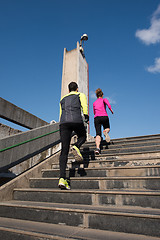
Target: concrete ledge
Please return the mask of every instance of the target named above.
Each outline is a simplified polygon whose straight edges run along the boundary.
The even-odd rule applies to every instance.
[[[53,162],[57,162],[58,164],[59,158],[59,154],[61,153],[56,153],[56,154],[40,163],[36,166],[32,168],[26,172],[20,175],[14,179],[0,187],[0,201],[2,201],[11,200],[13,197],[13,189],[16,188],[20,188],[29,187],[29,179],[32,177],[40,177],[42,169],[46,168],[51,168],[51,166]]]
[[[1,172],[10,168],[44,151],[48,149],[49,148],[54,146],[60,142],[59,126],[59,122],[54,124],[50,124],[46,126],[41,127],[25,132],[13,135],[14,136],[7,137],[0,140],[0,149],[4,149],[10,147],[14,145],[18,145],[16,147],[0,152],[0,170]],[[50,133],[49,135],[38,138],[37,137],[44,135]],[[27,142],[31,139],[35,139],[33,141]],[[22,142],[26,142],[24,144],[20,145],[17,144],[24,143]]]
[[[12,122],[19,125],[29,129],[31,129],[46,125],[49,123],[45,121],[26,111],[21,108],[20,108],[6,100],[0,97],[0,117]]]
[[[22,132],[22,131],[12,128],[4,124],[0,123],[0,139],[2,139],[2,138],[10,136],[18,133]]]

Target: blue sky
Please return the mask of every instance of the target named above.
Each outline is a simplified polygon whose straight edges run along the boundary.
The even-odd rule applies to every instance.
[[[79,41],[82,34],[87,33],[89,38],[85,45],[85,53],[86,59],[89,65],[90,119],[90,129],[91,135],[95,135],[93,123],[93,113],[92,106],[95,99],[95,90],[100,87],[104,91],[104,96],[108,98],[114,111],[114,116],[108,110],[111,126],[111,130],[110,134],[111,138],[115,138],[155,134],[160,133],[160,109],[159,105],[160,101],[160,0],[98,0],[83,0],[79,1],[75,0],[0,0],[0,96],[16,105],[49,122],[53,119],[59,121],[59,105],[61,90],[61,84],[63,57],[63,49],[71,50],[76,48],[76,42]],[[8,124],[8,122],[0,119],[2,123]],[[17,125],[11,125],[18,129]]]

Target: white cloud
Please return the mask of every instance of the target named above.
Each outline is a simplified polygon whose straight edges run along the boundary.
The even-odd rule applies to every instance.
[[[153,14],[151,18],[151,23],[149,28],[147,29],[137,30],[135,35],[137,35],[135,36],[141,40],[141,41],[147,45],[159,43],[160,41],[160,4]],[[155,61],[154,65],[147,67],[146,70],[151,73],[160,73],[160,58],[156,58]]]
[[[148,72],[155,73],[160,73],[160,58],[156,58],[155,60],[155,64],[151,66],[150,65],[147,69]]]
[[[116,104],[116,101],[110,97],[106,97],[110,103],[111,104]]]
[[[90,98],[96,100],[97,99],[96,95],[94,91],[90,91]]]
[[[91,95],[89,95],[91,99],[96,100],[97,98],[95,92],[91,90],[89,94]],[[105,97],[104,95],[104,98],[107,98],[109,100],[110,104],[116,104],[116,102],[113,98],[109,97]]]
[[[152,44],[154,44],[160,42],[160,4],[157,9],[153,14],[151,20],[151,26],[147,29],[137,30],[135,35],[136,35],[137,39],[138,38],[147,45]]]

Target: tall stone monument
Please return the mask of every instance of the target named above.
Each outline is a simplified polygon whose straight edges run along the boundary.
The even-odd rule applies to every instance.
[[[80,45],[78,41],[77,44],[77,48],[69,51],[65,48],[64,47],[63,64],[62,78],[61,93],[61,97],[69,93],[68,88],[68,84],[73,81],[74,83],[75,81],[78,85],[78,90],[86,95],[88,103],[88,112],[89,110],[89,79],[88,64],[85,57],[84,52],[84,50],[82,46],[83,40],[88,40],[88,37],[85,33],[81,38]],[[89,134],[89,126],[87,126],[87,131]],[[89,137],[88,135],[87,138]]]
[[[79,92],[83,92],[87,97],[88,100],[89,96],[89,79],[88,68],[88,64],[81,49],[79,42],[77,42],[77,48],[70,51],[67,51],[66,47],[64,50],[63,61],[62,84],[61,89],[61,97],[62,97],[67,94],[68,94],[68,84],[73,81],[77,83],[79,88]]]

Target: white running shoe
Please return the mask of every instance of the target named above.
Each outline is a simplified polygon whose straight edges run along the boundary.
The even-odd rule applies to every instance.
[[[100,149],[98,148],[97,147],[95,151],[94,151],[96,155],[99,155],[100,153]]]
[[[107,132],[105,131],[103,131],[105,138],[106,142],[109,143],[110,142],[110,138]]]

